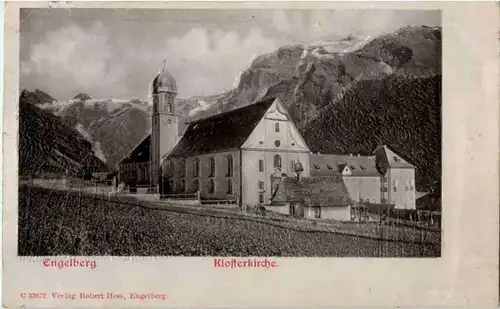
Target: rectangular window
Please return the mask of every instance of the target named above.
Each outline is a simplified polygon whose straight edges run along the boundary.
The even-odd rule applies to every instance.
[[[259,181],[258,184],[260,190],[263,190],[264,188],[264,181]]]
[[[259,194],[259,203],[262,204],[264,203],[264,195],[263,194]]]
[[[226,156],[227,164],[227,172],[226,176],[228,177],[232,177],[233,175],[233,158],[230,154]]]
[[[295,162],[293,159],[290,163],[291,165],[291,169],[290,169],[293,174],[295,171]]]
[[[280,132],[279,123],[280,122],[276,122],[275,125],[275,132]]]
[[[260,159],[259,162],[259,172],[264,172],[264,160]]]
[[[199,172],[200,172],[199,170],[200,166],[199,162],[200,163],[198,158],[195,158],[193,161],[193,177],[199,177]]]
[[[214,157],[210,157],[209,162],[210,160],[210,170],[209,177],[214,177],[215,173],[215,159]]]

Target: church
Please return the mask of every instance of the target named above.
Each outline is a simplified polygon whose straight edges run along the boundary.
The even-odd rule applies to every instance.
[[[153,102],[152,126],[151,131],[127,156],[117,163],[119,181],[137,187],[148,187],[149,192],[164,195],[198,193],[202,200],[236,200],[239,205],[264,205],[269,209],[288,214],[298,214],[294,205],[302,205],[299,215],[318,217],[319,208],[323,217],[342,218],[348,219],[351,207],[357,202],[386,203],[402,209],[415,209],[415,167],[384,145],[377,147],[371,156],[328,154],[312,153],[280,99],[273,98],[187,123],[176,112],[175,99],[177,92],[177,84],[171,73],[165,68],[153,78],[150,87],[150,96]],[[306,210],[314,205],[315,211]]]

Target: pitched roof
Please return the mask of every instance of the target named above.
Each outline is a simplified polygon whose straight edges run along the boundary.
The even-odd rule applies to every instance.
[[[142,139],[141,140],[131,151],[118,162],[115,164],[118,165],[130,163],[147,162],[150,160],[150,150],[151,138],[151,134],[148,134],[147,136]]]
[[[382,167],[401,168],[414,168],[414,165],[409,163],[394,152],[385,145],[381,145],[376,148],[373,153],[375,155],[377,163]]]
[[[170,154],[171,157],[183,157],[228,150],[239,148],[244,143],[275,100],[275,98],[271,99],[219,114],[190,123],[187,128],[184,135],[174,148]]]
[[[288,177],[284,177],[279,184],[272,197],[272,203],[295,202],[304,202],[306,206],[318,206],[322,207],[333,206],[346,206],[354,204],[354,200],[352,199],[344,182],[340,177],[308,177],[300,179]]]
[[[150,160],[150,149],[149,149],[151,141],[151,129],[149,129],[148,133],[141,139],[139,141],[131,150],[118,161],[115,164],[115,166],[120,166],[118,165],[134,162],[141,162],[145,160],[145,159]],[[148,153],[144,153],[145,150]]]
[[[310,159],[310,172],[311,176],[340,176],[345,166],[348,165],[352,173],[352,176],[380,176],[376,168],[376,160],[375,156],[362,156],[338,155],[316,154],[311,154]]]

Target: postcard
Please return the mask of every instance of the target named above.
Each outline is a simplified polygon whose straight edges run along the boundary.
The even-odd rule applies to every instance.
[[[499,202],[498,193],[499,6],[495,3],[374,2],[9,2],[5,3],[3,180],[4,307],[138,307],[415,307],[440,306],[495,307],[498,303]]]

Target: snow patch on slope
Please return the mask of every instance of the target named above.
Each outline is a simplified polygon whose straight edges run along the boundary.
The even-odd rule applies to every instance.
[[[95,156],[104,162],[108,162],[100,146],[100,142],[94,140],[90,134],[84,128],[82,124],[78,123],[75,127],[78,132],[89,142],[93,145],[92,146]]]
[[[54,101],[50,103],[43,103],[36,106],[40,108],[51,112],[55,115],[57,116],[61,116],[64,112],[71,104],[70,102],[64,101]]]
[[[202,111],[205,111],[209,109],[212,105],[212,104],[206,102],[202,99],[201,99],[196,102],[200,105],[190,111],[189,110],[188,116],[191,117]]]
[[[372,40],[372,38],[371,36],[367,36],[362,40],[355,44],[343,50],[343,53],[352,52],[360,49],[363,48],[366,44]]]

